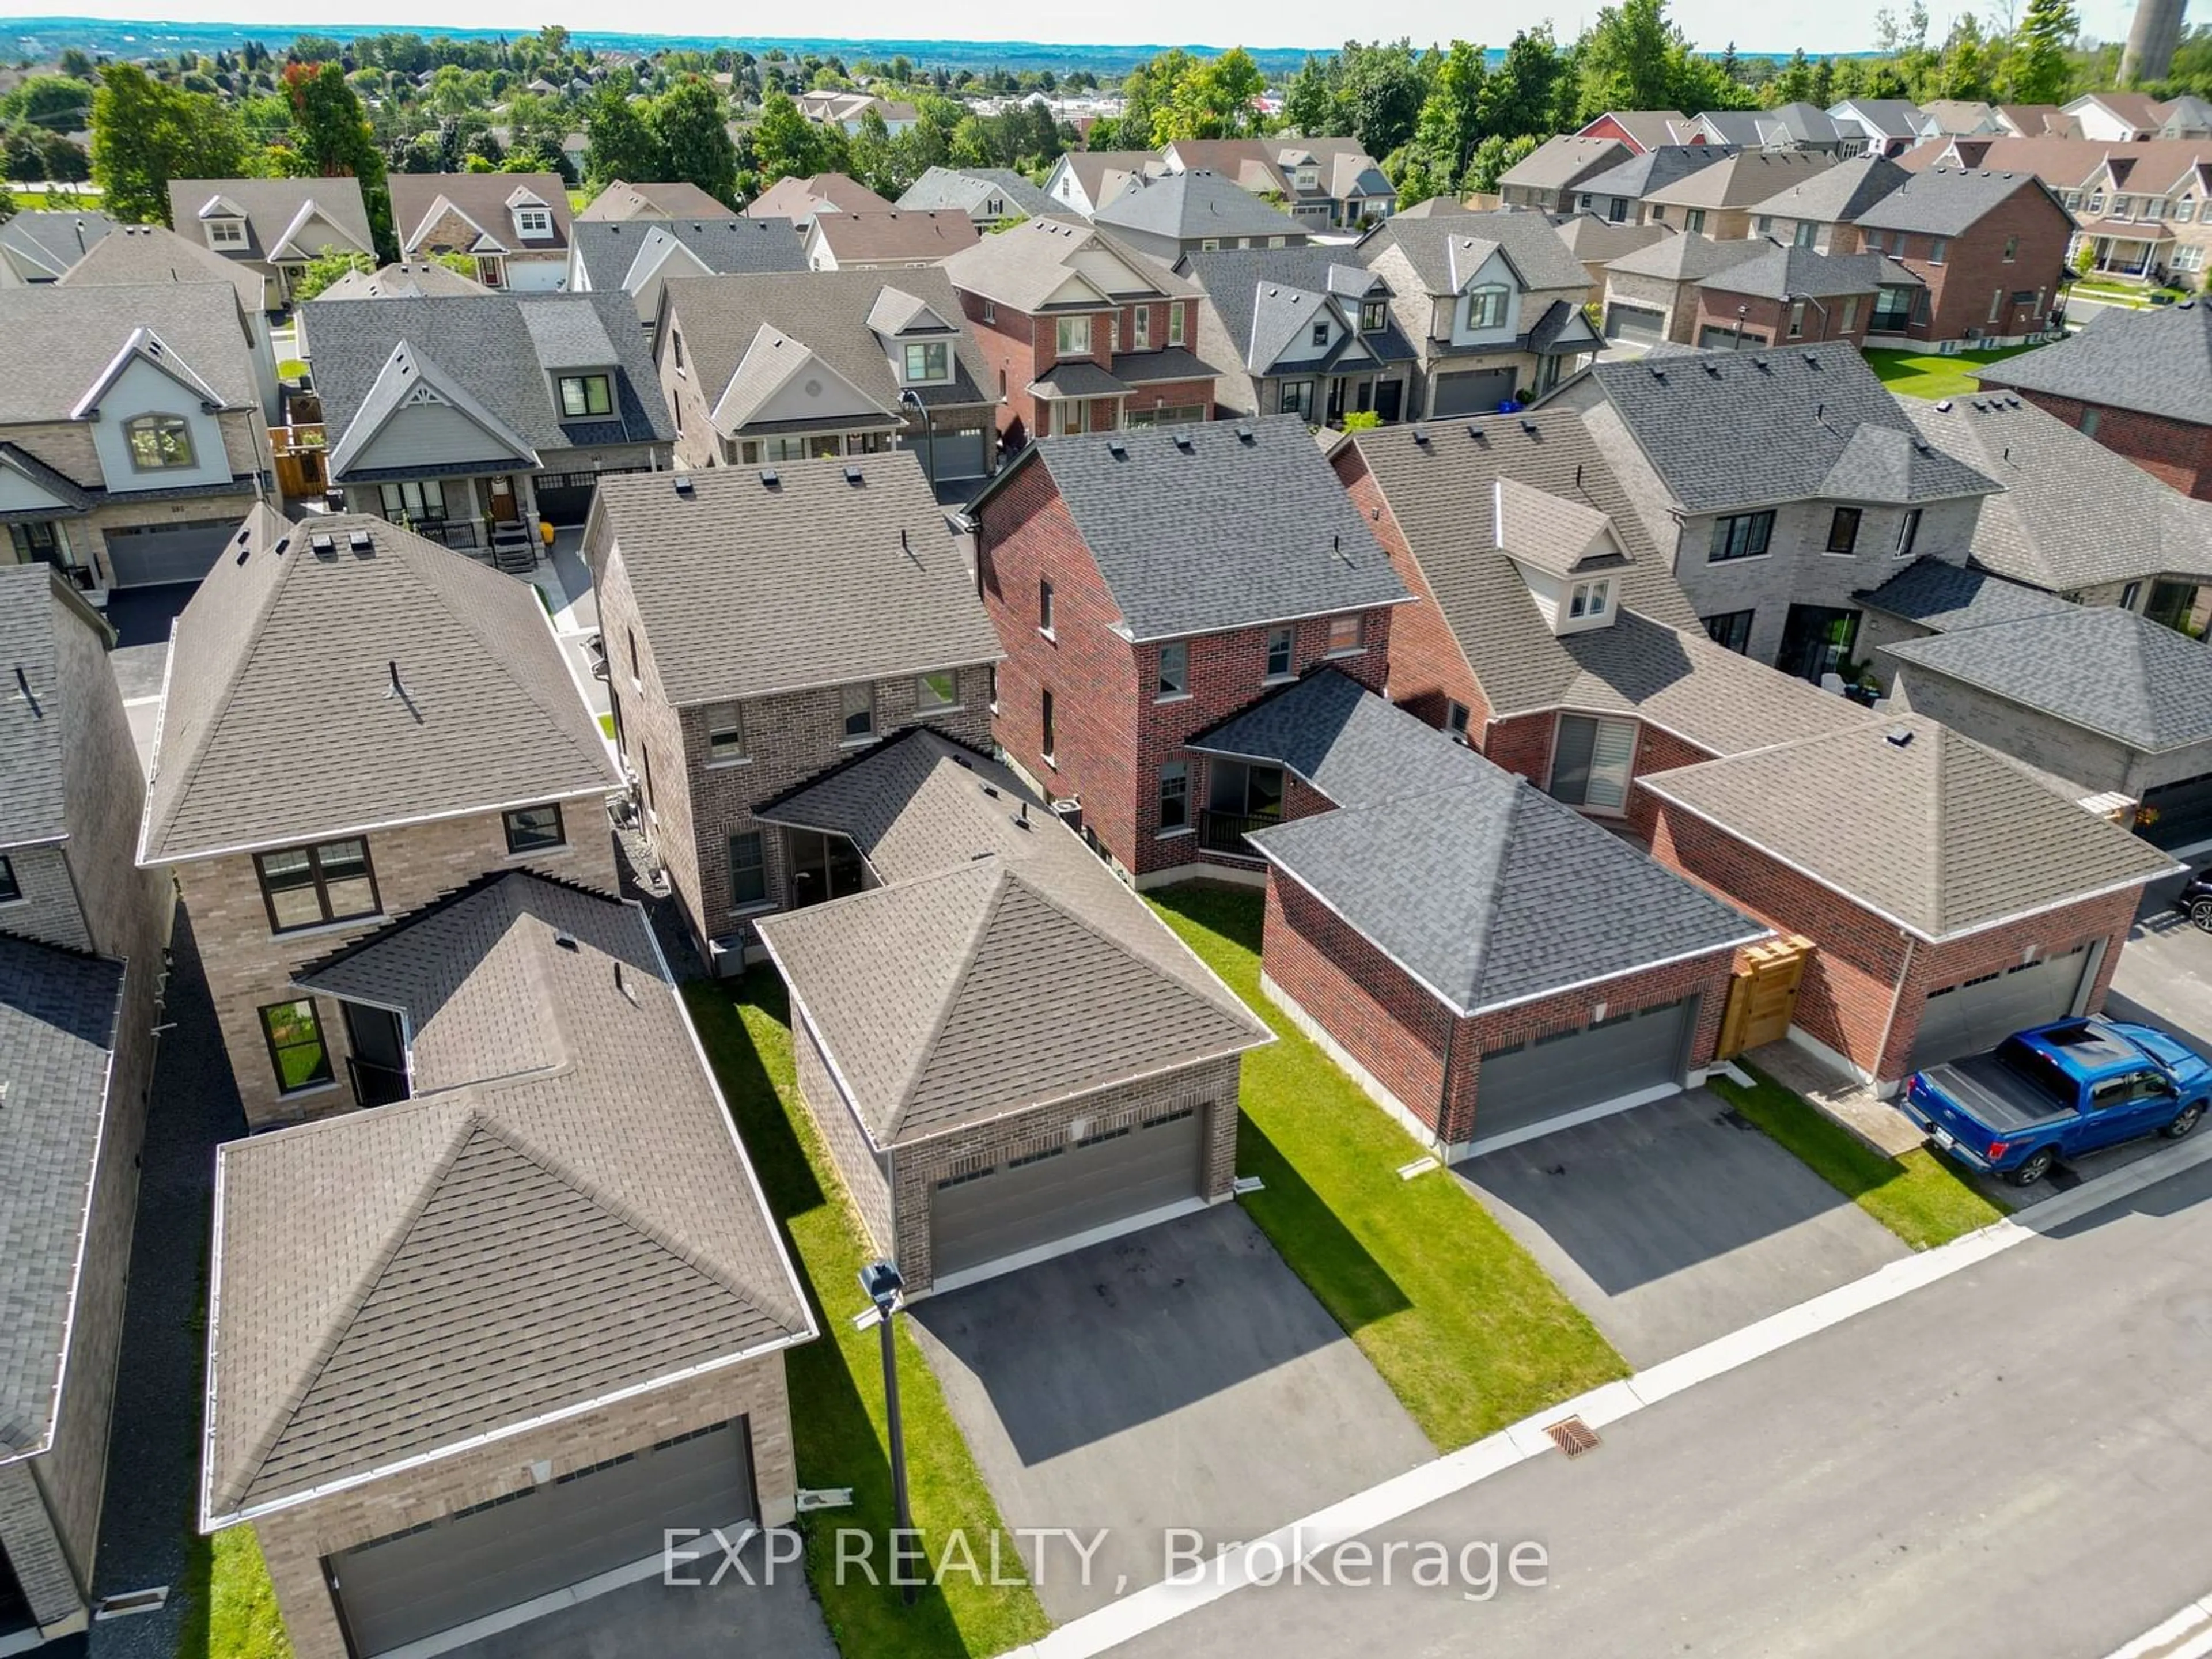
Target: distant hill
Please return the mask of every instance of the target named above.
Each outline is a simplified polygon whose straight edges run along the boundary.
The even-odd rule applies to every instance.
[[[694,34],[670,35],[575,28],[571,40],[598,51],[647,53],[665,49],[740,48],[760,57],[773,48],[795,58],[808,54],[882,60],[902,55],[919,65],[951,69],[1073,71],[1120,76],[1166,48],[1158,45],[1053,45],[1036,42],[766,37]],[[346,41],[360,35],[403,32],[456,39],[511,39],[526,31],[444,27],[351,24],[313,20],[294,26],[122,21],[63,16],[0,18],[0,60],[50,59],[69,46],[124,60],[172,56],[183,49],[210,54],[254,41],[280,54],[298,33],[310,32]],[[1303,47],[1249,48],[1269,78],[1285,77],[1301,66],[1310,49]],[[1218,48],[1192,46],[1194,56],[1217,56]]]

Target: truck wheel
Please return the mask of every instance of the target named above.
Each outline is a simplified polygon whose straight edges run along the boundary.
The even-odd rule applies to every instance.
[[[2176,1140],[2185,1138],[2195,1129],[2204,1115],[2205,1107],[2201,1103],[2195,1103],[2187,1107],[2160,1132],[2165,1138]]]
[[[2188,917],[2197,928],[2212,933],[2212,898],[2195,900],[2190,907]]]
[[[2021,1188],[2033,1186],[2046,1176],[2056,1162],[2055,1153],[2051,1148],[2045,1147],[2035,1151],[2021,1164],[2009,1172],[2007,1178],[2012,1185]]]

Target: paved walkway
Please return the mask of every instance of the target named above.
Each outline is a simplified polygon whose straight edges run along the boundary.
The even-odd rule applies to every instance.
[[[1885,1156],[1896,1157],[1923,1145],[1926,1136],[1870,1085],[1838,1072],[1802,1047],[1785,1039],[1754,1049],[1746,1057],[1760,1070],[1806,1100]]]

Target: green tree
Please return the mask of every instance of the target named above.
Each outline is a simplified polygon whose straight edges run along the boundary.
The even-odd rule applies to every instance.
[[[736,154],[726,125],[726,106],[713,83],[697,76],[688,76],[653,101],[646,121],[665,158],[666,180],[690,182],[723,203],[733,205],[736,200]]]
[[[165,222],[167,216],[167,188],[170,179],[237,177],[247,171],[246,143],[234,117],[216,98],[165,86],[137,64],[106,65],[94,100],[92,168],[105,196],[105,210],[113,217],[131,222]]]
[[[1524,134],[1509,138],[1501,134],[1491,134],[1479,143],[1460,186],[1467,193],[1488,193],[1496,191],[1499,176],[1535,150],[1540,142],[1534,134]]]
[[[315,298],[351,271],[368,272],[375,269],[374,262],[368,256],[355,251],[341,251],[333,246],[325,246],[309,261],[292,283],[293,297],[300,304]]]
[[[626,86],[609,79],[595,90],[585,110],[585,131],[588,138],[587,176],[593,186],[602,186],[617,179],[640,183],[660,180],[665,162],[657,139],[650,132]]]
[[[63,76],[45,75],[30,77],[0,102],[0,108],[10,120],[17,120],[61,133],[81,129],[87,125],[94,90],[82,80]]]
[[[767,94],[751,134],[762,183],[766,185],[786,177],[805,177],[824,169],[817,164],[822,153],[821,130],[801,115],[792,98],[779,90]]]
[[[1286,128],[1304,137],[1334,136],[1338,129],[1334,59],[1326,60],[1310,53],[1286,88],[1281,118]]]
[[[385,257],[396,257],[397,248],[386,182],[386,163],[359,99],[338,64],[326,61],[319,65],[295,64],[287,67],[285,81],[291,104],[295,145],[310,174],[326,177],[351,176],[360,184],[378,250]]]
[[[2070,55],[2080,32],[2080,17],[2069,0],[2030,0],[2027,13],[2011,41],[2002,70],[2006,91],[2011,100],[2026,103],[2055,103],[2062,101],[2071,88],[2074,71]]]
[[[1158,146],[1182,138],[1212,138],[1241,136],[1254,130],[1259,118],[1255,101],[1264,89],[1266,79],[1249,52],[1240,46],[1209,61],[1191,64],[1170,91],[1166,105],[1155,110],[1152,140]]]
[[[1338,112],[1370,155],[1387,157],[1411,138],[1428,88],[1408,40],[1391,43],[1349,43],[1344,47]]]
[[[1976,16],[1972,12],[1960,14],[1954,21],[1942,52],[1932,96],[1950,100],[1988,101],[1994,96],[1993,60],[1997,48],[1985,38]]]
[[[1407,151],[1408,164],[1431,182],[1421,199],[1449,191],[1462,174],[1481,134],[1481,97],[1486,77],[1482,47],[1455,40],[1450,44],[1433,76]],[[1400,200],[1407,201],[1404,182],[1400,180]]]
[[[1620,3],[1604,6],[1577,46],[1581,117],[1586,121],[1608,110],[1664,109],[1674,106],[1683,64],[1689,55],[1686,40],[1666,17],[1663,0],[1620,0]]]
[[[1559,107],[1566,76],[1566,66],[1548,24],[1516,34],[1498,68],[1486,76],[1480,93],[1479,125],[1485,135],[1508,137],[1550,136],[1562,123]]]
[[[92,58],[82,49],[72,47],[64,50],[58,59],[62,75],[88,82],[96,80],[97,71]]]

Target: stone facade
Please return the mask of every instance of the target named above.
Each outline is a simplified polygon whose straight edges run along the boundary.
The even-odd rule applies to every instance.
[[[1616,304],[1663,313],[1666,319],[1662,337],[1678,345],[1695,343],[1694,316],[1697,289],[1694,284],[1661,276],[1610,271],[1607,274],[1604,298],[1607,322]]]
[[[714,1371],[267,1516],[253,1523],[296,1659],[350,1659],[324,1565],[329,1556],[532,1485],[532,1463],[549,1463],[547,1480],[725,1419],[744,1419],[763,1523],[787,1524],[795,1512],[797,1482],[783,1357],[780,1352]],[[670,1516],[670,1527],[712,1524],[710,1518]]]
[[[314,999],[331,1072],[330,1083],[282,1094],[260,1023],[260,1009],[301,997],[292,980],[298,969],[485,875],[522,868],[611,896],[617,892],[612,840],[600,796],[589,795],[562,801],[566,847],[520,857],[508,854],[501,812],[477,813],[369,832],[366,837],[381,908],[376,916],[280,934],[273,933],[252,855],[241,854],[201,860],[176,866],[175,875],[204,958],[207,980],[249,1125],[258,1127],[354,1109],[358,1105],[345,1061],[351,1053],[338,1003],[329,998]]]

